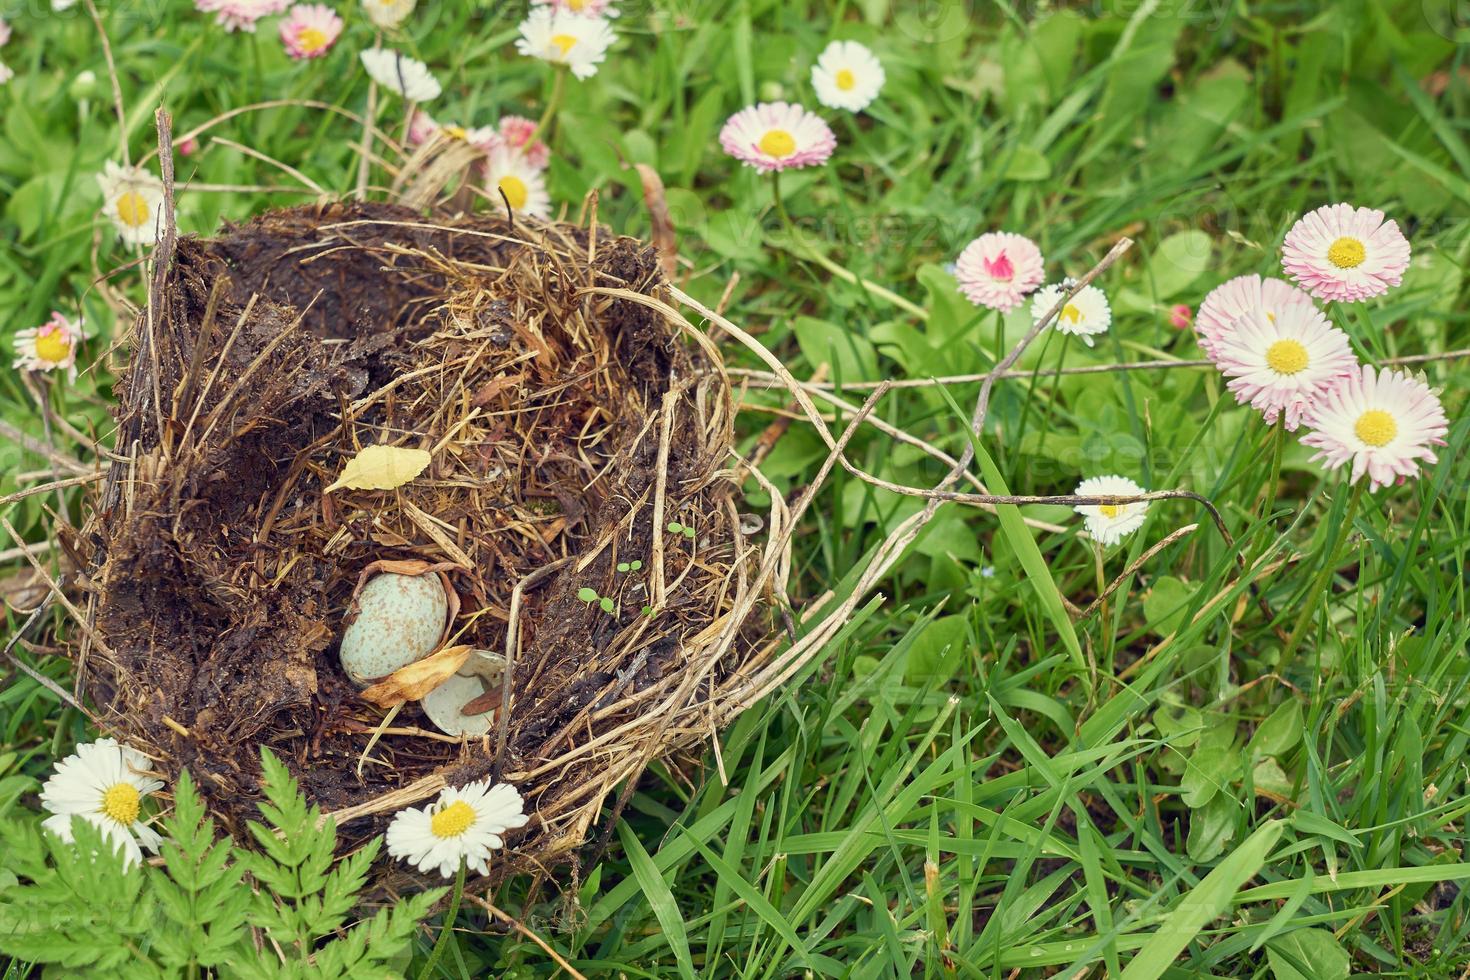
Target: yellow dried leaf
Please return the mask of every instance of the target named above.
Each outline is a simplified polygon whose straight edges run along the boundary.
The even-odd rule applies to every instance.
[[[419,700],[463,667],[472,649],[469,645],[457,645],[443,648],[430,656],[405,666],[362,691],[361,698],[386,709],[410,700]]]
[[[382,445],[372,445],[364,448],[346,463],[337,481],[326,488],[324,494],[343,488],[354,489],[393,489],[408,483],[424,471],[431,461],[430,453],[420,449]]]

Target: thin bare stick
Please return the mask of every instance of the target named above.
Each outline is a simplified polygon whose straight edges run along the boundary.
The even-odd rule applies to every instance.
[[[23,499],[52,491],[94,482],[103,478],[105,474],[99,471],[79,476],[25,488],[0,497],[0,506],[5,506]]]
[[[85,5],[99,35],[111,85],[115,112],[118,120],[119,151],[124,168],[130,165],[130,155],[127,138],[126,114],[118,75],[109,39],[93,0],[85,0]]]
[[[1198,524],[1189,524],[1177,529],[1153,545],[1127,566],[1125,570],[1110,583],[1079,615],[1078,619],[1086,619],[1096,612],[1101,606],[1124,582],[1163,550],[1198,529]]]
[[[509,925],[538,946],[575,980],[588,980],[585,976],[577,970],[556,950],[518,920],[498,908],[486,900],[467,892],[462,896],[471,902],[480,906],[495,918]]]
[[[213,137],[212,143],[226,146],[248,156],[275,167],[298,180],[306,187],[315,193],[324,197],[331,196],[330,192],[299,170],[262,152],[223,137]]]
[[[0,524],[19,548],[22,550],[22,554],[45,583],[56,598],[71,615],[79,627],[105,655],[113,656],[112,650],[95,631],[88,621],[85,615],[65,594],[61,586],[47,571],[29,548],[23,538],[5,518],[0,517]]]
[[[56,593],[49,593],[15,633],[11,636],[4,649],[4,656],[14,667],[58,697],[62,702],[71,706],[83,714],[95,725],[97,721],[96,717],[82,705],[79,701],[49,678],[35,670],[15,656],[13,651],[24,635],[46,612]]]
[[[503,770],[507,751],[513,675],[519,647],[519,627],[521,604],[525,590],[545,580],[554,572],[573,561],[574,557],[570,556],[552,562],[537,569],[519,581],[512,591],[506,635],[505,663],[502,675],[502,697],[498,712],[497,750],[491,777],[492,781],[498,781]]]
[[[1216,365],[1207,359],[1188,360],[1160,359],[1156,360],[1065,367],[1047,371],[1047,374],[1068,376],[1119,373],[1137,371],[1210,368]],[[975,383],[984,380],[990,372],[924,378],[895,380],[891,384],[894,389],[926,388],[944,385]],[[1470,357],[1470,347],[1433,354],[1408,355],[1384,359],[1381,364],[1395,366],[1438,362]],[[775,373],[756,369],[727,367],[729,375],[768,381],[773,386],[782,382]],[[844,383],[839,388],[850,391],[870,390],[882,382],[852,381]],[[829,382],[799,382],[805,390],[815,393],[820,390],[836,390],[839,386]],[[1029,369],[1005,371],[999,377],[1003,379],[1030,379],[1035,372]]]

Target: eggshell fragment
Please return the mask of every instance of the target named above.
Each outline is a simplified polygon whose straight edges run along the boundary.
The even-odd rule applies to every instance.
[[[490,732],[494,718],[494,710],[475,715],[464,715],[461,710],[470,702],[484,693],[485,689],[484,683],[479,677],[457,674],[450,677],[422,699],[420,705],[432,724],[447,735],[478,737]]]
[[[436,648],[443,634],[448,613],[448,601],[440,577],[431,574],[410,576],[393,573],[382,573],[367,581],[360,590],[355,601],[357,613],[347,627],[340,644],[339,655],[344,671],[356,685],[364,686],[426,656]]]

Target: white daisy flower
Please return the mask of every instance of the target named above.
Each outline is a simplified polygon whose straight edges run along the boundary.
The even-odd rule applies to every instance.
[[[1085,527],[1088,533],[1103,546],[1115,545],[1143,524],[1148,501],[1114,505],[1076,505],[1073,510],[1085,517]],[[1082,481],[1073,493],[1078,496],[1137,496],[1148,492],[1132,480],[1115,475],[1090,478]]]
[[[1399,285],[1409,264],[1411,247],[1394,220],[1387,219],[1382,211],[1340,203],[1321,207],[1299,219],[1285,236],[1282,249],[1284,270],[1310,293],[1320,299],[1356,302],[1381,294]]]
[[[108,160],[97,178],[104,200],[104,211],[115,224],[122,239],[130,245],[151,245],[155,242],[164,200],[164,187],[161,180],[139,167],[124,167]]]
[[[517,49],[522,55],[539,58],[554,64],[567,66],[578,79],[585,79],[595,75],[610,45],[617,39],[610,24],[602,18],[575,13],[563,7],[537,6],[519,26],[521,36],[516,42]]]
[[[1287,431],[1295,431],[1306,413],[1319,398],[1357,370],[1358,363],[1347,334],[1331,325],[1323,314],[1312,304],[1293,304],[1274,317],[1260,306],[1241,315],[1228,333],[1217,340],[1215,364],[1229,380],[1228,386],[1240,404],[1248,403],[1263,413],[1266,424],[1273,424],[1284,412]]]
[[[151,761],[139,751],[120,745],[113,738],[105,738],[89,744],[79,745],[75,753],[59,762],[54,773],[42,787],[41,805],[54,815],[43,821],[43,826],[68,843],[73,841],[72,819],[79,816],[100,829],[110,844],[123,852],[125,863],[131,867],[143,859],[139,844],[156,853],[161,837],[139,820],[142,798],[164,787],[163,781],[153,777]]]
[[[543,174],[520,152],[503,145],[495,145],[490,151],[486,166],[487,188],[494,203],[503,194],[513,212],[530,215],[544,220],[550,216],[550,201]]]
[[[1434,463],[1438,459],[1431,446],[1444,445],[1449,423],[1441,402],[1429,385],[1405,372],[1364,365],[1314,404],[1306,420],[1312,431],[1302,438],[1302,444],[1320,450],[1312,459],[1322,459],[1327,469],[1336,469],[1351,461],[1350,482],[1356,483],[1366,473],[1372,490],[1419,475],[1420,461]]]
[[[442,92],[442,86],[423,62],[391,49],[372,48],[363,50],[360,54],[360,58],[369,75],[375,82],[396,93],[409,102],[419,103],[437,98]]]
[[[1058,331],[1080,337],[1089,347],[1094,345],[1093,337],[1107,331],[1111,322],[1110,304],[1102,290],[1089,284],[1070,299],[1058,314],[1052,325]],[[1060,283],[1048,285],[1037,291],[1033,297],[1031,308],[1034,322],[1039,322],[1076,284],[1076,280],[1064,279]]]
[[[721,130],[720,143],[727,153],[762,174],[823,164],[829,159],[836,146],[835,136],[823,119],[796,103],[773,102],[748,106],[731,116]]]
[[[525,815],[523,800],[515,788],[507,784],[490,785],[486,780],[456,788],[445,788],[435,802],[424,808],[406,808],[394,817],[386,833],[387,853],[425,872],[437,869],[446,878],[455,877],[462,862],[478,874],[487,875],[489,854],[504,845],[503,835],[507,830],[524,826],[530,819]]]
[[[86,333],[80,319],[74,323],[58,311],[53,311],[51,319],[41,326],[18,331],[14,338],[15,358],[13,368],[32,371],[46,371],[67,370],[69,379],[75,380],[77,350]]]
[[[873,102],[884,85],[886,77],[882,65],[867,47],[855,41],[833,41],[820,54],[811,72],[811,81],[819,102],[830,108],[859,112]]]
[[[396,29],[415,9],[417,0],[362,0],[363,8],[374,25],[383,29]]]

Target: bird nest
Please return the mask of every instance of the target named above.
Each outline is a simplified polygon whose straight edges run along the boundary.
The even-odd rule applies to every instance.
[[[337,820],[344,848],[382,831],[393,812],[475,779],[498,778],[520,789],[532,822],[510,838],[496,875],[549,869],[590,837],[611,791],[622,785],[620,804],[651,759],[701,747],[738,707],[733,693],[770,651],[762,548],[744,535],[732,458],[732,395],[716,349],[660,302],[666,287],[651,249],[601,228],[425,213],[390,204],[333,204],[272,212],[212,238],[165,242],[150,304],[132,329],[130,366],[118,384],[118,454],[80,539],[89,573],[91,626],[77,640],[83,678],[104,729],[146,750],[169,776],[189,769],[216,816],[238,833],[260,799],[260,747],[281,757],[312,801]],[[336,656],[360,576],[380,562],[417,562],[444,573],[458,603],[447,638],[509,658],[507,697],[488,736],[453,739],[434,730],[413,700],[390,712],[363,699]],[[326,490],[354,454],[369,444],[429,450],[429,469],[398,489]]]

